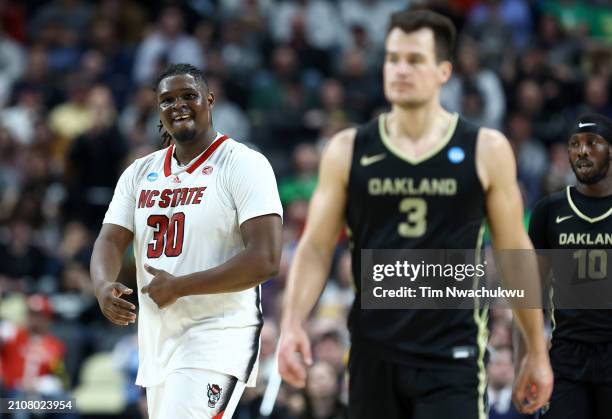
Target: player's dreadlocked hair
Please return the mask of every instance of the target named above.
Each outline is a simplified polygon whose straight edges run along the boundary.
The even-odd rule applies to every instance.
[[[155,88],[156,90],[162,80],[168,77],[180,75],[191,75],[202,87],[206,87],[208,90],[208,84],[203,72],[193,65],[184,63],[179,63],[177,64],[170,64],[158,77],[155,84]],[[172,141],[171,135],[165,130],[160,119],[158,126],[158,130],[160,133],[162,141],[162,145],[164,148],[169,146]]]

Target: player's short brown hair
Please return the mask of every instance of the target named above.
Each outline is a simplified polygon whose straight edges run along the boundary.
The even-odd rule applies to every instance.
[[[456,38],[456,29],[452,21],[447,17],[438,13],[428,10],[415,10],[411,11],[403,11],[392,13],[387,34],[391,32],[394,28],[398,28],[407,33],[413,32],[424,28],[428,28],[432,30],[434,34],[435,48],[436,58],[438,62],[448,60],[450,61],[452,57]]]

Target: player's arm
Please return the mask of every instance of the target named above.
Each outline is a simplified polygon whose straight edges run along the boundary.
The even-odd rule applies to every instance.
[[[548,198],[544,198],[536,204],[532,212],[529,225],[529,236],[531,241],[536,249],[546,249],[550,248],[547,231],[548,229]],[[526,354],[526,345],[522,335],[515,322],[513,325],[513,335],[514,357],[515,367],[517,370]],[[537,254],[540,277],[544,282],[548,278],[551,266],[548,257],[542,254]],[[544,291],[549,288],[543,287]]]
[[[134,312],[135,306],[119,297],[124,294],[131,294],[133,290],[116,281],[121,268],[123,255],[133,238],[133,233],[129,230],[116,224],[104,223],[95,242],[90,265],[90,272],[96,294],[102,313],[112,322],[118,325],[127,325],[135,321],[136,316]]]
[[[303,327],[303,323],[316,303],[324,288],[339,235],[345,223],[345,213],[349,172],[355,132],[354,128],[339,133],[332,138],[322,157],[319,170],[319,182],[311,200],[305,229],[297,248],[289,273],[284,299],[280,341],[278,353],[280,373],[287,382],[298,387],[304,387],[306,373],[301,359],[296,356],[296,352],[301,353],[307,365],[311,363],[310,343]]]
[[[145,264],[145,271],[154,276],[149,284],[141,289],[146,294],[161,308],[168,306],[181,297],[195,295],[236,292],[252,288],[276,275],[279,268],[282,243],[282,208],[272,167],[264,156],[251,150],[247,151],[242,150],[233,154],[226,171],[227,176],[222,180],[223,189],[235,207],[244,248],[239,252],[221,264],[213,268],[176,277],[168,273]]]
[[[486,195],[487,214],[494,250],[534,249],[523,225],[523,208],[522,199],[516,179],[516,163],[508,140],[500,132],[482,128],[479,134],[477,146],[477,167]],[[519,407],[523,412],[533,413],[547,402],[552,390],[552,373],[549,362],[545,337],[542,311],[536,308],[530,309],[517,309],[512,309],[527,344],[527,356],[524,361],[522,371],[516,381],[515,396],[520,402]],[[520,263],[516,263],[516,255],[499,255],[498,264],[507,281],[524,280],[528,288],[527,295],[539,302],[540,286],[536,256],[525,252],[520,256]],[[527,398],[527,404],[522,403]]]
[[[234,292],[245,290],[253,287],[267,280],[277,274],[280,261],[282,242],[282,225],[281,216],[274,214],[270,214],[252,218],[244,222],[240,227],[241,233],[245,248],[233,257],[217,267],[178,277],[167,284],[171,286],[175,298],[170,302],[164,304],[153,295],[157,286],[163,287],[161,275],[164,271],[145,265],[145,269],[151,274],[156,276],[150,284],[143,288],[143,292],[150,294],[160,308],[170,304],[182,296]]]

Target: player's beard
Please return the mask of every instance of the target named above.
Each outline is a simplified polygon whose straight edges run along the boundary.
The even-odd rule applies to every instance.
[[[603,165],[600,170],[590,176],[582,176],[578,173],[574,164],[571,165],[573,171],[578,181],[583,184],[588,185],[593,185],[605,178],[608,174],[610,163],[610,158],[608,153],[605,160]]]
[[[188,129],[184,129],[173,133],[172,136],[175,140],[176,141],[180,143],[187,142],[188,142],[194,139],[197,133],[195,129],[189,128]]]

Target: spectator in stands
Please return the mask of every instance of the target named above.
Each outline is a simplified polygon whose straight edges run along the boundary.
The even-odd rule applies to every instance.
[[[512,386],[514,374],[511,349],[506,346],[493,348],[490,361],[487,368],[488,376],[488,397],[490,409],[489,419],[515,419],[528,418],[528,416],[522,415],[517,412],[512,402]]]
[[[204,57],[195,37],[185,32],[183,12],[178,7],[172,6],[162,10],[158,23],[146,38],[141,43],[136,53],[133,72],[133,79],[138,84],[148,84],[152,82],[154,77],[159,74],[166,64],[181,62],[191,64],[199,68],[205,68]]]
[[[338,371],[329,363],[322,361],[316,361],[308,372],[305,390],[305,398],[306,402],[305,411],[301,419],[348,419],[348,411],[346,407],[339,399],[339,382]]]
[[[28,297],[27,302],[28,313],[26,325],[22,327],[6,322],[1,324],[0,333],[0,354],[2,361],[2,382],[6,390],[15,397],[24,392],[53,396],[61,394],[63,390],[62,376],[65,347],[58,339],[49,332],[52,323],[53,313],[49,300],[44,296],[36,294]]]

